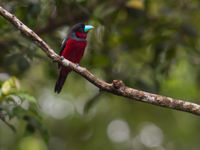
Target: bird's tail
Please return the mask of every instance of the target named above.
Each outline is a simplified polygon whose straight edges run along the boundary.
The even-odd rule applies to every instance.
[[[61,71],[58,78],[54,89],[55,93],[58,93],[58,95],[61,91],[67,77],[68,72],[66,75],[62,75]]]

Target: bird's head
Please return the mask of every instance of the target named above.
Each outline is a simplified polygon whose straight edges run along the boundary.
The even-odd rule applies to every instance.
[[[82,23],[77,23],[79,24],[76,24],[72,27],[70,32],[73,33],[75,33],[78,38],[82,38],[86,39],[87,35],[87,34],[90,30],[94,29],[94,27],[90,25],[86,25]]]

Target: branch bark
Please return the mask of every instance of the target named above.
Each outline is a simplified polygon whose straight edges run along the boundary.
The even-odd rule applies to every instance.
[[[63,59],[52,50],[38,35],[25,25],[18,19],[13,15],[0,6],[0,15],[1,15],[11,23],[26,36],[30,39],[47,54],[48,57],[55,62],[59,63],[64,66],[68,67],[79,74],[97,87],[102,91],[104,91],[120,96],[126,97],[135,100],[159,106],[178,110],[191,113],[196,115],[200,115],[200,105],[193,103],[168,97],[141,91],[125,86],[123,82],[119,80],[115,80],[114,79],[112,83],[107,83],[101,80],[96,77],[85,68],[78,66],[78,67],[73,63],[67,60],[68,59]]]

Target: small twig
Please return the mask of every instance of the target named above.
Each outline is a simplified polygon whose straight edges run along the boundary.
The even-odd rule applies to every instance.
[[[14,25],[17,29],[21,31],[21,33],[28,37],[39,47],[46,53],[48,57],[52,59],[55,62],[57,62],[64,66],[68,67],[82,76],[100,89],[104,91],[135,100],[159,106],[178,110],[191,113],[196,115],[200,115],[200,105],[193,103],[175,99],[172,98],[159,95],[137,90],[126,86],[123,82],[118,80],[114,80],[113,83],[107,83],[101,80],[96,77],[85,68],[81,67],[77,67],[76,64],[75,64],[71,62],[66,59],[61,59],[61,57],[54,52],[40,37],[13,15],[11,14],[0,6],[0,14],[6,19]]]
[[[6,114],[1,114],[2,111],[0,109],[0,120],[2,120],[13,132],[17,132],[16,131],[15,127],[11,124],[7,122],[5,118]]]
[[[100,96],[101,96],[102,92],[98,92],[98,93],[93,96],[93,97],[88,100],[84,106],[84,113],[87,113],[92,106],[96,103]]]

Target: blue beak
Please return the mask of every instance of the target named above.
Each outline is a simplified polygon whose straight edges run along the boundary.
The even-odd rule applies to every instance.
[[[88,32],[90,30],[94,29],[94,26],[90,25],[85,25],[84,32]]]

